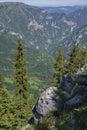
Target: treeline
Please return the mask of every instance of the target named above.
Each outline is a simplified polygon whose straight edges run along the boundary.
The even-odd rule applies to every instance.
[[[14,79],[13,83],[15,87],[14,92],[11,94],[9,94],[9,93],[4,83],[3,84],[2,76],[0,76],[0,118],[0,129],[3,130],[18,130],[24,125],[25,125],[29,118],[30,117],[32,116],[31,109],[32,103],[32,99],[30,98],[29,91],[29,76],[27,73],[27,63],[25,60],[24,56],[25,52],[20,38],[18,38],[16,53],[15,57],[14,66]],[[68,73],[72,75],[76,73],[78,69],[82,67],[87,61],[87,48],[84,47],[80,48],[79,47],[74,45],[71,49],[67,57],[64,57],[64,55],[62,49],[59,49],[58,52],[56,60],[54,66],[54,70],[53,74],[52,85],[56,87],[59,87],[61,82],[62,82],[63,75]],[[47,123],[45,126],[46,127]],[[47,128],[48,130],[48,125]],[[30,128],[33,129],[35,128]],[[36,127],[35,129],[37,129]],[[46,130],[46,128],[44,129]]]

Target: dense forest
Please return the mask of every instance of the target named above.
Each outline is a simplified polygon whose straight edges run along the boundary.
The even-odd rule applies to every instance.
[[[3,130],[18,130],[28,122],[29,118],[33,117],[32,116],[32,107],[35,103],[37,99],[39,96],[37,98],[37,93],[35,96],[30,90],[31,85],[30,82],[30,78],[29,71],[27,68],[27,62],[25,58],[25,53],[26,55],[25,49],[23,45],[20,36],[17,41],[17,45],[14,58],[13,68],[13,72],[14,74],[12,78],[12,86],[14,86],[14,90],[10,91],[9,92],[5,83],[4,84],[3,76],[4,75],[0,74],[0,118],[1,116],[0,123],[0,129]],[[69,110],[63,114],[59,113],[58,111],[52,112],[51,112],[44,118],[42,123],[38,125],[39,124],[36,124],[30,128],[28,129],[33,130],[66,130],[64,129],[71,130],[77,130],[77,125],[78,123],[78,130],[87,130],[87,123],[86,125],[87,119],[87,103],[85,103],[84,106],[78,107],[74,109],[74,113],[71,113],[73,112]],[[55,63],[54,61],[53,77],[51,80],[51,86],[53,86],[57,87],[58,90],[63,80],[63,75],[69,74],[70,75],[75,75],[80,68],[84,66],[87,62],[87,48],[85,47],[78,47],[77,45],[73,45],[68,54],[68,55],[65,56],[62,49],[60,47],[59,49],[56,58]],[[81,77],[74,79],[74,83],[78,83],[81,81]],[[51,126],[52,121],[56,119],[54,118],[57,118],[57,121],[54,127]],[[73,117],[77,120],[77,124],[75,124],[73,118]],[[85,76],[87,76],[87,70],[85,70]],[[43,90],[44,87],[39,89]],[[70,122],[72,118],[72,123],[70,123]],[[64,101],[66,100],[65,98]],[[44,82],[43,85],[44,86]]]

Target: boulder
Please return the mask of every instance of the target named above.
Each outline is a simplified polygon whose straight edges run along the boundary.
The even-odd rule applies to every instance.
[[[58,89],[55,87],[50,87],[44,91],[40,96],[36,104],[35,105],[32,109],[32,111],[34,115],[34,120],[37,121],[41,122],[42,121],[42,117],[47,115],[50,111],[54,111],[59,109],[58,108],[60,109],[63,105],[63,102],[58,93]]]

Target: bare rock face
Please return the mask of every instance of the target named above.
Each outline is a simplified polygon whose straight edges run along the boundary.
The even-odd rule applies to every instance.
[[[42,118],[47,115],[50,111],[54,111],[59,109],[58,108],[60,109],[63,105],[63,102],[60,97],[58,93],[58,89],[55,87],[50,87],[44,91],[40,96],[37,102],[33,108],[32,107],[32,111],[34,115],[34,121],[37,121],[42,122]],[[33,121],[29,120],[29,123],[33,124],[31,122]]]
[[[63,104],[63,103],[58,93],[58,89],[55,87],[48,87],[50,88],[46,89],[47,90],[43,92],[39,98],[37,104],[35,105],[36,111],[42,115],[43,116],[45,116],[49,111],[53,111],[58,109],[58,106],[60,108]]]

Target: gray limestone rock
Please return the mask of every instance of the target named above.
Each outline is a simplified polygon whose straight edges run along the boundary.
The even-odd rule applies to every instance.
[[[37,121],[41,122],[42,121],[42,117],[47,115],[50,111],[54,111],[59,109],[57,108],[61,108],[63,106],[63,102],[60,97],[58,93],[58,89],[55,87],[50,87],[44,91],[40,96],[37,102],[33,108],[32,107],[32,111],[34,115],[34,120]]]
[[[50,88],[46,89],[47,90],[43,92],[40,96],[38,100],[38,103],[36,105],[36,111],[42,115],[45,116],[49,111],[53,111],[59,109],[57,108],[62,106],[62,101],[58,94],[58,89],[55,87],[48,87]]]

